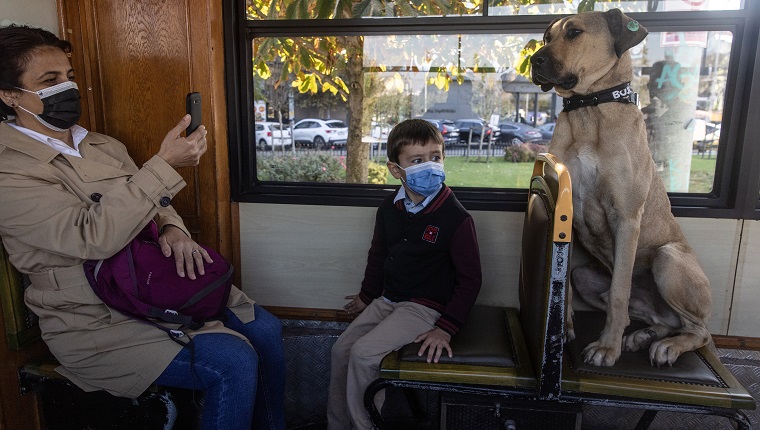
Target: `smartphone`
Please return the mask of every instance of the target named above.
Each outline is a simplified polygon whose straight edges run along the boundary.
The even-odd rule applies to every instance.
[[[186,136],[190,135],[193,132],[200,126],[202,118],[201,103],[201,94],[198,92],[192,92],[187,94],[186,99],[186,112],[191,115],[191,121],[189,125],[186,130]]]

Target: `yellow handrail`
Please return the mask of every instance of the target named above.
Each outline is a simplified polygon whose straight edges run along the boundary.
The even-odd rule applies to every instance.
[[[572,199],[572,187],[570,175],[567,169],[556,156],[549,153],[538,153],[534,164],[533,177],[538,176],[543,176],[545,173],[544,169],[548,165],[557,175],[558,183],[558,187],[555,205],[555,216],[553,232],[553,241],[560,242],[570,243],[572,236],[573,210]]]

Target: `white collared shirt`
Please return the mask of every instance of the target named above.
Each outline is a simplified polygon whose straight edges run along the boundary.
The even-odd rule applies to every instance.
[[[24,127],[18,125],[13,122],[7,122],[5,123],[22,133],[64,154],[81,158],[82,157],[78,149],[81,142],[89,132],[86,129],[77,125],[73,125],[70,129],[72,135],[72,139],[74,144],[74,148],[72,148],[62,141],[45,135]]]
[[[394,205],[398,200],[404,199],[404,204],[407,212],[415,214],[423,210],[433,199],[438,193],[442,187],[442,184],[436,191],[419,203],[415,204],[411,199],[407,197],[403,184],[399,189],[394,199]]]

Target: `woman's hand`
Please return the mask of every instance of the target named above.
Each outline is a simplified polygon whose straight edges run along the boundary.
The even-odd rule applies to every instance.
[[[367,306],[361,299],[358,293],[354,295],[350,295],[345,297],[345,299],[350,300],[343,308],[346,312],[353,314],[354,313],[359,313],[363,311]]]
[[[157,155],[163,159],[174,168],[194,166],[198,165],[200,157],[206,152],[207,146],[206,137],[207,133],[205,126],[201,125],[192,133],[186,137],[180,136],[190,123],[191,118],[190,115],[185,115],[179,123],[165,136]]]
[[[177,273],[181,277],[185,277],[185,273],[192,280],[196,279],[195,269],[197,268],[198,274],[205,275],[204,262],[213,264],[213,261],[205,249],[201,247],[184,233],[181,229],[172,225],[167,225],[159,238],[159,244],[164,255],[168,257],[174,255]]]
[[[423,355],[427,349],[427,363],[431,362],[438,363],[440,357],[444,349],[448,351],[448,355],[451,359],[453,355],[450,345],[451,335],[445,331],[437,327],[418,336],[414,341],[416,343],[423,342],[417,356],[423,356]]]

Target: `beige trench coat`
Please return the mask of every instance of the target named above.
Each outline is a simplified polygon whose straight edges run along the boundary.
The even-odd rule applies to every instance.
[[[115,139],[95,133],[89,133],[78,147],[82,158],[65,155],[21,133],[4,123],[0,123],[0,236],[13,265],[21,272],[29,275],[33,284],[25,292],[25,302],[38,317],[43,339],[62,366],[56,369],[86,391],[102,389],[119,396],[136,398],[159,376],[181,348],[161,330],[109,309],[91,290],[82,270],[84,260],[107,258],[125,246],[150,219],[156,219],[159,229],[170,223],[188,232],[180,217],[170,205],[171,198],[185,186],[182,177],[160,158],[155,156],[138,169],[122,144]],[[253,320],[253,302],[238,289],[233,288],[228,304],[243,323]],[[242,336],[226,328],[219,322],[211,322],[196,332],[224,332]]]

